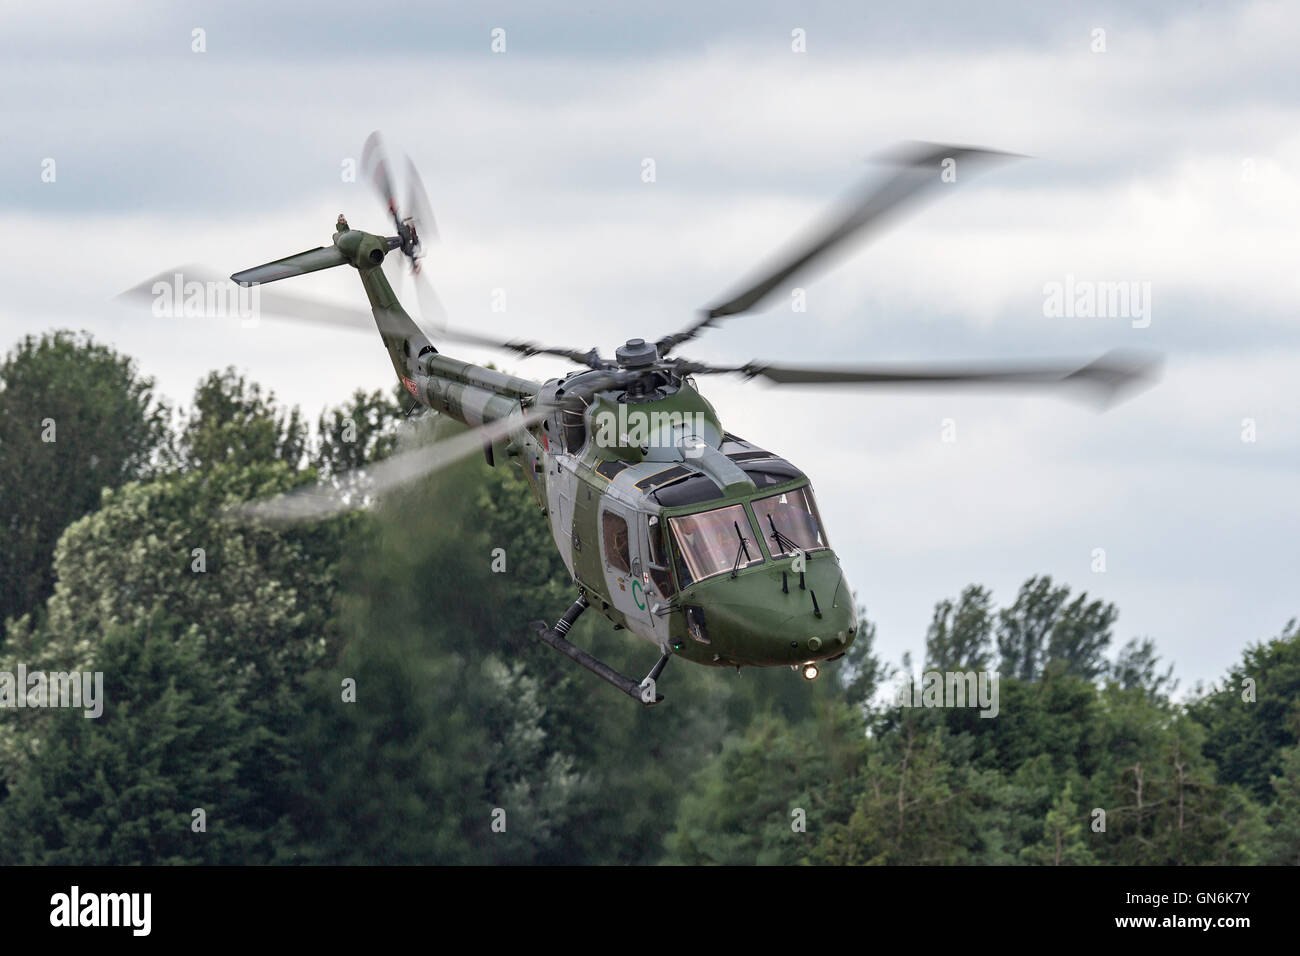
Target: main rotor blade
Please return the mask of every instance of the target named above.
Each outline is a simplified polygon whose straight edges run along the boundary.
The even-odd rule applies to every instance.
[[[628,370],[613,368],[601,368],[595,373],[580,373],[562,383],[555,391],[555,397],[559,399],[571,396],[579,397],[585,402],[598,392],[625,388],[644,377],[640,370]]]
[[[874,188],[866,189],[842,211],[828,219],[812,235],[746,287],[725,300],[703,311],[700,319],[682,331],[662,338],[658,343],[660,355],[666,355],[673,347],[694,337],[721,318],[743,313],[755,308],[777,288],[798,274],[819,264],[825,265],[830,257],[852,238],[863,239],[874,228],[882,225],[908,205],[943,184],[944,162],[950,159],[956,164],[951,168],[963,178],[971,169],[1016,155],[976,148],[924,143],[909,144],[884,158],[899,167],[886,181]]]
[[[551,347],[523,340],[500,340],[459,329],[455,330],[445,329],[441,335],[448,340],[506,350],[528,358],[537,355],[549,355],[564,358],[581,365],[599,369],[608,367],[609,363],[600,357],[596,348],[585,351],[560,347]]]
[[[751,378],[757,376],[781,385],[981,385],[1040,386],[1080,386],[1102,405],[1110,404],[1123,393],[1149,386],[1159,377],[1160,357],[1123,350],[1113,350],[1090,362],[996,362],[944,365],[828,367],[791,366],[756,362],[737,367],[718,367],[685,362],[678,368],[683,374],[735,372]]]
[[[546,417],[552,410],[535,408],[521,415],[515,415],[469,430],[433,444],[398,454],[372,465],[342,473],[337,483],[320,483],[268,499],[241,504],[228,509],[228,514],[240,521],[263,521],[280,525],[319,520],[365,507],[373,496],[383,494],[456,463],[481,450],[487,444],[499,442],[523,429],[532,427]]]

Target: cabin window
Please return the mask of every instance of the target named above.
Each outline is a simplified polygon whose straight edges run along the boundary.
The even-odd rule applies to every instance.
[[[628,527],[626,520],[618,515],[607,511],[602,514],[602,537],[606,563],[615,570],[630,574],[631,568]]]
[[[775,556],[793,554],[796,550],[811,551],[829,547],[810,488],[806,486],[756,500],[751,503],[761,531],[768,542],[770,552]]]

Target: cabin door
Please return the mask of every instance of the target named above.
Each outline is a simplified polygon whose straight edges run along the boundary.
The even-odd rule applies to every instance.
[[[602,562],[612,605],[626,616],[630,625],[640,625],[638,629],[644,636],[651,619],[646,588],[646,543],[640,514],[625,508],[616,502],[605,501],[600,510],[600,533]]]

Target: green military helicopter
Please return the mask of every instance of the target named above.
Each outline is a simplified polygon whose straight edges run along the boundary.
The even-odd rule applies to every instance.
[[[435,224],[418,174],[408,159],[409,200],[404,210],[397,203],[390,163],[378,134],[370,135],[361,162],[389,209],[396,236],[356,231],[340,214],[331,244],[236,273],[235,283],[254,287],[336,266],[356,268],[370,303],[371,315],[261,291],[260,310],[311,321],[378,328],[399,380],[412,397],[408,415],[423,405],[470,427],[469,431],[365,468],[366,486],[377,494],[481,451],[492,466],[510,461],[520,468],[545,516],[578,596],[553,627],[534,621],[537,637],[645,705],[661,700],[655,683],[672,655],[700,664],[741,668],[786,665],[814,679],[822,663],[843,657],[859,630],[853,593],[832,548],[806,473],[778,454],[728,432],[696,385],[697,376],[730,373],[783,385],[1019,385],[1077,387],[1104,401],[1150,377],[1152,362],[1113,352],[1087,363],[1007,363],[968,367],[804,367],[757,362],[734,366],[709,365],[673,355],[676,349],[725,318],[751,311],[792,279],[950,180],[952,169],[972,170],[1008,155],[964,147],[914,144],[884,158],[891,169],[882,183],[866,190],[787,256],[737,294],[704,311],[682,330],[655,340],[630,339],[606,359],[599,352],[496,339],[447,327],[443,309],[419,266]],[[435,339],[502,348],[522,356],[553,355],[582,366],[564,377],[539,383],[444,355],[401,305],[381,265],[394,251],[404,256],[414,277],[422,316]],[[656,646],[661,657],[641,682],[623,675],[565,639],[570,627],[588,607]],[[332,484],[305,489],[240,508],[243,518],[283,521],[308,520],[356,507],[366,498]]]

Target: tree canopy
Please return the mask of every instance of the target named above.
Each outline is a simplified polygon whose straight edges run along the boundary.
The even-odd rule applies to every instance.
[[[979,583],[937,600],[928,632],[914,636],[925,673],[995,680],[996,717],[967,702],[894,697],[895,685],[916,675],[880,662],[868,610],[851,651],[811,684],[783,668],[737,672],[670,662],[671,699],[656,709],[639,708],[529,635],[530,620],[555,620],[574,595],[538,506],[517,468],[472,459],[353,514],[308,527],[274,528],[228,521],[227,506],[367,465],[407,443],[437,440],[445,424],[405,422],[397,396],[356,391],[309,424],[232,368],[206,375],[176,421],[129,360],[83,337],[57,333],[20,343],[0,371],[0,493],[6,506],[0,557],[8,628],[0,650],[0,675],[18,669],[103,673],[105,711],[0,707],[0,861],[26,863],[236,863],[991,864],[1046,865],[1300,863],[1300,630],[1293,621],[1275,638],[1249,646],[1220,684],[1176,698],[1172,670],[1146,635],[1114,646],[1120,609],[1046,576],[1033,576],[1003,602]],[[648,670],[653,651],[589,613],[570,638],[626,673]],[[57,441],[42,442],[42,419],[56,420]]]

